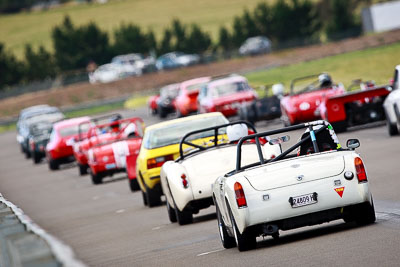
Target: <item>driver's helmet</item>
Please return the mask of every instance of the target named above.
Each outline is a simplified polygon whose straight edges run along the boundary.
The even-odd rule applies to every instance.
[[[322,152],[333,150],[336,150],[341,148],[341,146],[335,132],[334,131],[331,125],[329,125],[327,129],[317,135],[316,136],[317,143],[319,151]],[[307,155],[315,152],[314,149],[311,139],[310,139],[297,148],[297,155]],[[309,129],[306,129],[306,130],[298,141],[305,138],[309,135]],[[316,125],[318,126],[314,126],[314,132],[324,126],[321,125]]]
[[[119,120],[123,119],[122,118],[122,116],[118,114],[113,116],[112,116],[110,120],[111,124],[110,125],[112,131],[114,132],[119,130],[120,125]]]
[[[128,137],[132,137],[136,135],[136,127],[134,123],[129,123],[129,126],[128,124],[126,128],[125,128],[123,132],[124,132],[124,135]]]
[[[232,125],[229,125],[226,130],[229,142],[233,142],[237,141],[241,138],[248,135],[248,127],[244,124],[236,124]]]
[[[326,73],[322,73],[324,74],[320,74],[318,77],[319,82],[321,87],[328,87],[332,85],[332,81],[331,76]]]
[[[272,91],[274,96],[280,96],[284,94],[284,89],[285,89],[283,85],[284,84],[279,83],[278,84],[274,84],[272,87]]]

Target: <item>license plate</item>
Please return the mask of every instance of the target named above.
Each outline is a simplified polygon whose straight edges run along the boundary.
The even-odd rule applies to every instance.
[[[295,208],[313,204],[317,203],[317,193],[313,192],[315,193],[312,193],[304,195],[294,197],[290,197],[289,199],[290,205],[291,203],[292,208]]]
[[[116,168],[116,164],[114,163],[110,164],[106,164],[105,168],[106,166],[106,169],[111,169]]]

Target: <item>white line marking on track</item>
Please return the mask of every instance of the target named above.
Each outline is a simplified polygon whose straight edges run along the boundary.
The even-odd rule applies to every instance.
[[[197,256],[202,256],[217,252],[225,250],[226,249],[220,249],[212,251],[211,251],[198,254]]]
[[[125,212],[125,209],[119,209],[121,210],[117,210],[116,213],[121,213]]]

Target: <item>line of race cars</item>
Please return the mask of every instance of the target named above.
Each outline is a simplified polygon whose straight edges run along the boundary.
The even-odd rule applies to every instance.
[[[94,118],[86,117],[67,119],[60,115],[48,124],[52,124],[51,131],[45,130],[48,140],[41,143],[38,148],[46,156],[50,170],[57,170],[62,163],[76,160],[80,176],[89,173],[94,184],[102,183],[103,178],[118,172],[126,172],[129,179],[129,186],[132,191],[141,191],[144,205],[150,207],[162,204],[161,197],[165,195],[167,213],[170,221],[185,225],[193,222],[193,215],[215,204],[222,245],[226,248],[237,246],[240,251],[255,248],[257,236],[271,236],[278,239],[280,231],[342,219],[346,222],[355,221],[361,225],[375,222],[374,206],[365,166],[359,154],[354,151],[360,144],[357,139],[348,139],[346,149],[341,146],[331,123],[327,120],[320,120],[323,115],[316,106],[309,106],[298,100],[301,94],[315,100],[320,91],[324,91],[325,114],[330,114],[331,101],[340,98],[357,99],[351,102],[339,100],[347,115],[357,118],[354,107],[351,113],[347,113],[347,104],[371,107],[368,121],[376,119],[375,107],[383,109],[386,115],[392,107],[395,120],[388,128],[395,124],[398,133],[400,119],[398,107],[400,98],[396,97],[399,87],[399,67],[397,67],[392,87],[383,89],[389,92],[384,96],[382,87],[373,87],[353,93],[346,93],[341,86],[334,85],[323,87],[320,80],[328,75],[324,74],[307,78],[319,78],[317,88],[315,80],[300,92],[281,97],[280,106],[286,97],[309,117],[303,117],[311,122],[292,123],[287,112],[286,127],[259,133],[249,121],[228,122],[227,117],[240,110],[238,105],[225,104],[215,106],[218,110],[158,123],[145,128],[141,118],[123,118],[118,114]],[[198,79],[179,84],[186,84],[186,92],[205,90],[205,95],[228,91],[235,92],[236,88],[242,88],[245,94],[254,94],[246,79],[236,74]],[[36,130],[47,129],[40,119],[33,119],[31,125],[21,119],[17,129],[29,127]],[[32,118],[51,107],[41,106],[21,112],[21,118],[31,116],[25,115],[32,111]],[[29,136],[27,150],[32,154],[37,144]],[[26,141],[20,131],[17,137],[23,151]],[[363,98],[353,97],[359,93]],[[335,91],[330,95],[327,90]],[[315,121],[313,115],[320,119]]]

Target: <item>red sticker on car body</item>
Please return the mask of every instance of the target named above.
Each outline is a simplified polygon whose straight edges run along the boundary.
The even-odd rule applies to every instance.
[[[341,188],[336,188],[334,189],[338,194],[341,198],[343,196],[344,188],[346,187],[339,187]]]

